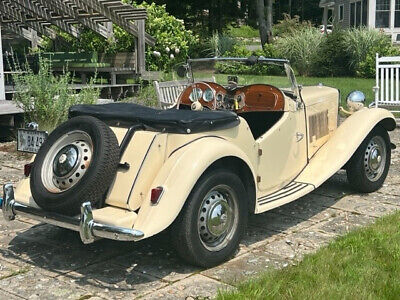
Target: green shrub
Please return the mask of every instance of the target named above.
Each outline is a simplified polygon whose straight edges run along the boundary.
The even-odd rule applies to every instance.
[[[209,44],[210,54],[213,56],[220,57],[218,56],[223,56],[233,50],[234,46],[235,46],[236,42],[233,38],[227,35],[223,35],[216,32],[210,37]]]
[[[188,57],[193,58],[200,58],[213,56],[214,54],[210,46],[210,38],[208,37],[206,38],[202,37],[204,38],[200,38],[194,43],[190,45],[188,52]]]
[[[242,25],[238,27],[237,27],[230,25],[229,25],[226,30],[226,34],[232,37],[237,38],[259,38],[259,33],[258,29],[256,29],[248,25]]]
[[[270,75],[281,74],[282,68],[276,66],[270,65],[265,65],[257,64],[253,66],[249,66],[242,63],[227,62],[227,63],[221,62],[216,64],[216,69],[219,73],[226,74],[234,74],[265,75]],[[236,45],[230,52],[226,52],[225,57],[244,57],[246,58],[252,56],[263,56],[269,58],[277,58],[277,51],[274,44],[267,44],[263,50],[250,51],[245,47]]]
[[[332,32],[334,33],[324,36],[323,40],[318,50],[318,55],[315,56],[315,60],[312,64],[311,71],[310,75],[323,77],[326,76],[346,76],[353,75],[354,71],[350,67],[350,56],[347,51],[344,39],[346,32],[342,30],[336,30]]]
[[[134,103],[154,108],[159,107],[157,95],[154,86],[152,85],[154,84],[141,82],[140,85],[140,89],[138,94],[133,97],[127,98],[121,101],[123,102]]]
[[[272,43],[268,44],[266,44],[263,46],[263,50],[260,50],[262,54],[260,54],[268,58],[280,58],[279,55],[279,53],[276,44]],[[257,50],[256,52],[258,53]]]
[[[249,50],[244,46],[239,45],[235,45],[232,49],[224,54],[225,57],[247,57],[251,56],[253,52]]]
[[[300,21],[300,17],[296,15],[296,16],[292,17],[287,14],[283,14],[284,18],[282,20],[278,21],[278,23],[273,26],[273,34],[274,36],[283,37],[287,35],[291,35],[299,31],[300,31],[311,28],[313,26],[312,25],[310,21]]]
[[[319,49],[323,41],[324,37],[319,31],[318,29],[310,27],[311,28],[304,28],[300,30],[296,31],[291,34],[277,40],[276,43],[277,50],[280,56],[290,60],[292,65],[293,65],[300,75],[310,75],[312,69],[319,53]]]
[[[25,118],[27,122],[35,122],[39,124],[40,129],[44,130],[51,131],[61,123],[67,119],[68,111],[69,107],[76,104],[91,104],[95,103],[99,95],[99,91],[93,88],[89,85],[79,93],[68,87],[72,80],[72,76],[68,73],[58,76],[53,75],[51,68],[51,63],[39,57],[39,68],[36,75],[28,65],[22,68],[18,65],[14,66],[15,71],[20,71],[13,75],[16,93],[14,99],[19,107],[23,109],[25,113]]]
[[[350,57],[350,66],[354,71],[357,76],[364,77],[371,77],[375,76],[375,58],[377,52],[381,56],[390,56],[399,55],[399,51],[392,44],[390,36],[386,35],[378,30],[363,28],[357,28],[355,29],[347,30],[344,38],[344,42],[346,46],[346,51]]]

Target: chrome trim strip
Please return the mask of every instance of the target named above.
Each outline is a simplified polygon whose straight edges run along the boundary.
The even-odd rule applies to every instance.
[[[144,236],[144,233],[138,230],[109,225],[95,222],[93,218],[92,208],[90,202],[86,202],[82,204],[80,217],[70,217],[55,213],[43,211],[45,210],[32,207],[16,202],[14,196],[14,190],[12,184],[6,184],[3,186],[4,198],[2,205],[2,209],[4,217],[8,222],[14,220],[16,215],[20,215],[46,223],[65,228],[79,232],[82,242],[86,244],[94,242],[96,238],[103,238],[121,241],[136,241],[140,239]]]
[[[310,186],[310,184],[298,182],[294,182],[276,192],[267,196],[258,199],[257,201],[259,205],[263,205],[283,198],[291,195],[300,191],[309,186]]]

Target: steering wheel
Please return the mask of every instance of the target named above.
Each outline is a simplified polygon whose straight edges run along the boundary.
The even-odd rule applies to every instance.
[[[208,83],[204,82],[197,82],[188,86],[180,95],[177,102],[177,107],[179,110],[179,105],[182,104],[191,105],[192,110],[196,110],[198,106],[193,104],[200,103],[202,107],[205,107],[212,110],[215,110],[217,106],[216,95],[216,91]],[[196,88],[201,90],[201,96],[196,95],[198,98],[194,101],[190,98]],[[207,91],[209,93],[210,90],[212,93],[212,99],[205,100],[204,95]]]

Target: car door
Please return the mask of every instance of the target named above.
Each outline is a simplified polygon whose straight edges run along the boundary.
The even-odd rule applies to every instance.
[[[307,153],[307,139],[305,111],[305,107],[299,95],[299,89],[292,70],[288,65],[287,72],[292,84],[292,90],[294,94],[294,99],[286,97],[285,111],[282,117],[270,130],[257,140],[259,150],[258,173],[257,181],[259,189],[267,194],[283,187],[295,178],[304,168],[308,162]]]

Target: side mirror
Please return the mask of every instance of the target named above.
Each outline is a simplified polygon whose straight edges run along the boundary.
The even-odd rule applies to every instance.
[[[187,67],[187,65],[182,65],[178,67],[176,71],[178,76],[182,78],[186,77],[188,72]]]

